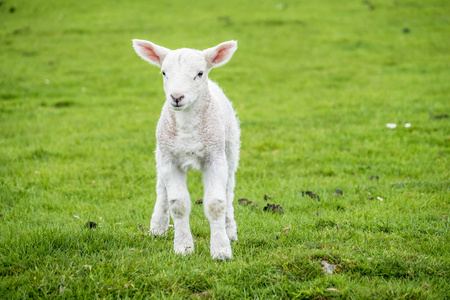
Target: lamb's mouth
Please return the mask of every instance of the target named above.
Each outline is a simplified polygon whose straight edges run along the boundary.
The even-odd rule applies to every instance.
[[[171,103],[172,108],[175,110],[180,110],[184,109],[185,104],[184,106],[184,104],[176,103]]]

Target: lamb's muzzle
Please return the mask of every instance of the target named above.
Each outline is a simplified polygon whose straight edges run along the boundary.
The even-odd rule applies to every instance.
[[[170,95],[173,101],[172,104],[172,106],[174,106],[178,107],[183,106],[179,103],[184,99],[184,95],[181,95],[177,93],[178,94],[172,94]],[[174,102],[176,103],[173,103]]]

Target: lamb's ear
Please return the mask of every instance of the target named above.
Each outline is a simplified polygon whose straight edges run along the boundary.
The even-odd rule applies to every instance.
[[[220,44],[215,47],[210,48],[202,51],[205,57],[209,68],[212,68],[220,66],[228,62],[234,53],[237,49],[237,41],[231,40],[233,41],[228,41]]]
[[[166,56],[171,50],[144,40],[133,39],[133,46],[137,54],[142,58],[152,64],[161,67],[163,61]]]

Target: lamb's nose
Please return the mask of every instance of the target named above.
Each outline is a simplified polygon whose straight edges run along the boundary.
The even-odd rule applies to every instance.
[[[171,94],[171,98],[177,103],[179,103],[183,98],[184,100],[184,95],[178,94]]]

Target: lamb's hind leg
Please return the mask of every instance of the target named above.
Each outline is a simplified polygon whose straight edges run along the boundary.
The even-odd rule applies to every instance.
[[[234,210],[233,203],[234,197],[235,177],[235,173],[233,169],[229,167],[226,194],[227,201],[226,218],[226,229],[227,235],[230,241],[236,240],[238,239],[237,232],[237,226],[234,217]]]

